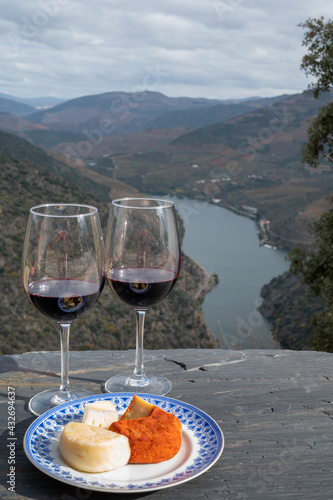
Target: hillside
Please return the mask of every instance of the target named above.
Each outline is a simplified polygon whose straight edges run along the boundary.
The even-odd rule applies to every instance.
[[[59,159],[50,156],[47,152],[24,139],[12,134],[0,131],[0,154],[29,162],[46,167],[51,172],[55,173],[59,179],[59,177],[64,179],[76,186],[106,202],[110,201],[109,193],[111,188],[102,182],[96,182],[87,175],[83,175],[79,170],[80,165],[63,157]],[[43,190],[39,193],[40,199],[44,195]]]
[[[13,133],[19,135],[24,131],[39,130],[48,130],[44,126],[30,122],[21,117],[16,116],[12,114],[1,111],[0,114],[0,130],[7,132]]]
[[[320,106],[332,100],[332,94],[326,94],[316,100],[307,92],[227,121],[194,130],[180,136],[164,147],[147,153],[113,156],[113,161],[117,163],[117,178],[145,192],[174,193],[211,201],[246,215],[255,214],[258,220],[267,221],[262,236],[268,236],[270,243],[287,249],[296,244],[303,243],[307,245],[311,244],[307,231],[308,224],[327,208],[326,198],[333,190],[333,171],[325,164],[316,169],[307,168],[301,161],[301,146],[306,141],[308,120]]]
[[[238,148],[242,142],[250,136],[257,137],[257,142],[267,140],[268,142],[268,135],[284,132],[289,132],[302,125],[307,120],[312,117],[319,107],[332,100],[333,92],[321,94],[317,100],[308,92],[293,95],[275,103],[271,103],[266,106],[255,109],[235,119],[198,129],[183,136],[172,143],[175,145],[199,145],[222,143],[231,148]],[[255,141],[249,142],[249,146],[255,145]],[[266,128],[270,130],[270,134]]]
[[[35,108],[32,106],[22,103],[16,101],[11,99],[7,99],[0,97],[0,112],[4,112],[9,113],[16,116],[25,116],[34,112]]]
[[[311,348],[311,329],[310,316],[315,313],[318,313],[323,309],[319,299],[311,296],[307,286],[302,284],[297,276],[292,276],[287,272],[282,275],[274,278],[266,285],[262,288],[261,295],[264,299],[263,303],[259,308],[260,312],[265,316],[269,316],[272,326],[272,333],[275,339],[281,344],[282,348],[297,350],[307,350]]]
[[[2,306],[0,310],[0,319],[2,326],[0,334],[2,354],[17,353],[32,350],[59,350],[59,338],[57,325],[37,312],[25,296],[20,277],[21,259],[25,230],[30,206],[45,202],[57,202],[88,203],[98,206],[103,227],[105,227],[108,211],[108,204],[57,174],[53,159],[24,140],[8,134],[0,133],[0,143],[5,153],[0,153],[0,225],[0,275],[2,295]],[[195,294],[204,279],[202,269],[184,255],[181,276],[172,293],[158,306],[151,308],[147,314],[145,347],[149,348],[212,347],[213,344],[206,327],[200,305],[202,298],[195,299]],[[72,349],[126,349],[135,347],[135,323],[134,312],[114,298],[110,290],[106,286],[96,307],[80,320],[73,324],[70,345]]]
[[[276,102],[282,101],[288,98],[288,94],[275,97],[251,100],[247,100],[240,103],[222,103],[211,106],[205,108],[173,111],[164,114],[156,118],[151,126],[158,129],[163,128],[178,127],[201,128],[206,126],[235,118],[235,117],[249,113],[256,109],[262,108],[267,106],[272,105]]]

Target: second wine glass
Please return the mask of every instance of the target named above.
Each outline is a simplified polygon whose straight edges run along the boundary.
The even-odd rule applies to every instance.
[[[143,344],[145,315],[147,308],[163,300],[173,287],[179,275],[181,256],[177,222],[174,204],[170,201],[142,198],[124,198],[113,200],[109,215],[105,242],[106,256],[106,275],[108,283],[114,294],[126,304],[133,307],[136,313],[136,346],[135,367],[132,375],[119,375],[111,378],[105,383],[105,387],[108,392],[125,392],[129,391],[161,395],[166,394],[171,390],[172,385],[170,381],[162,376],[146,374],[144,368]]]

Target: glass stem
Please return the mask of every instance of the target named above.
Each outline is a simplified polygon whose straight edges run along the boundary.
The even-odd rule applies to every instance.
[[[136,310],[136,347],[135,366],[133,376],[134,379],[137,380],[139,385],[144,384],[147,379],[146,375],[144,371],[144,362],[143,347],[144,329],[144,325],[146,310]]]
[[[60,324],[61,329],[60,336],[61,358],[61,382],[59,392],[59,396],[64,399],[72,399],[73,395],[69,385],[69,344],[70,324]]]

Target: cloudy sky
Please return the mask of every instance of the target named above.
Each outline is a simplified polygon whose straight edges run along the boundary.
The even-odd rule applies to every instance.
[[[304,49],[302,45],[303,30],[297,25],[310,17],[324,16],[326,20],[332,18],[332,0],[93,0],[0,0],[0,92],[20,97],[54,96],[64,99],[116,90],[133,91],[151,90],[161,92],[169,96],[183,96],[225,99],[258,96],[264,97],[299,92],[307,88],[309,81],[300,69]]]

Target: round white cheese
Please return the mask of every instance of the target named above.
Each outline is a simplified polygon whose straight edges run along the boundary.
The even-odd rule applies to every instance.
[[[60,438],[59,448],[65,462],[71,467],[79,471],[96,473],[98,472],[109,471],[127,464],[129,460],[131,453],[129,442],[127,437],[105,429],[78,422],[70,422],[65,425]]]

